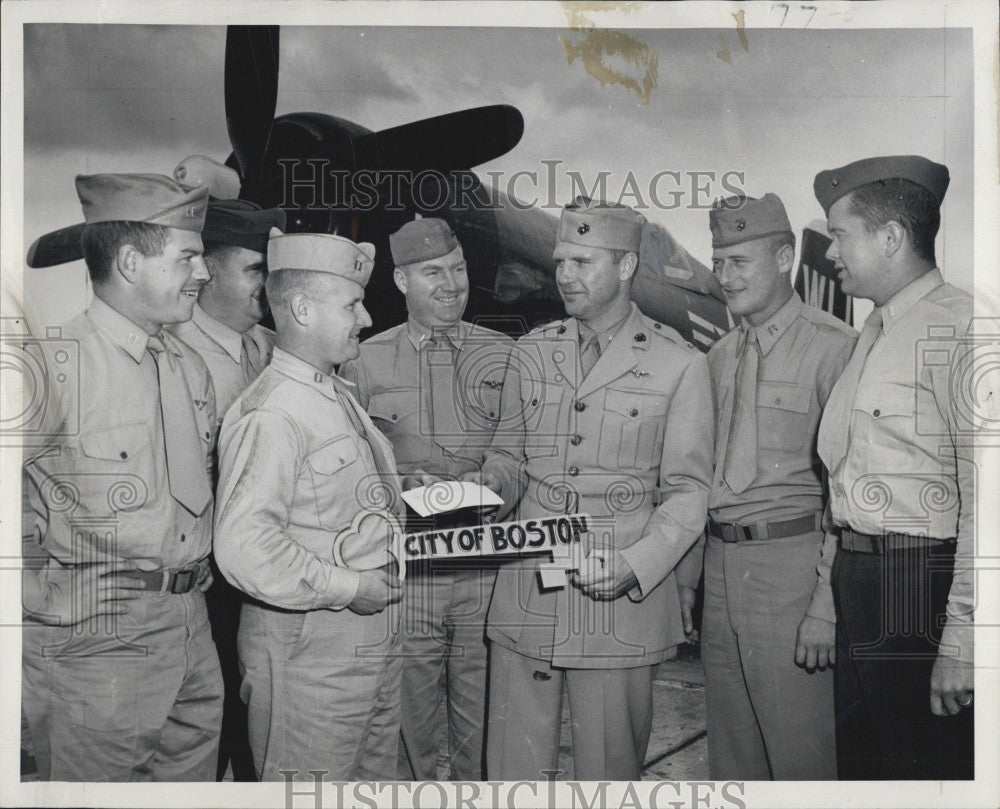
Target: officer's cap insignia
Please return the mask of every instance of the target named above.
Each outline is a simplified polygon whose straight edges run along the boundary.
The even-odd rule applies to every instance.
[[[587,223],[583,223],[577,228],[577,232],[581,235],[583,235],[590,231],[590,227]]]

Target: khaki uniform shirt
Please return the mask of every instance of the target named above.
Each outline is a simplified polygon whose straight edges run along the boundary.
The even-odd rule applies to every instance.
[[[865,533],[901,532],[941,539],[958,538],[956,564],[947,607],[948,619],[941,645],[956,645],[967,660],[972,658],[971,633],[959,631],[971,622],[974,602],[972,558],[975,553],[975,504],[974,411],[955,399],[967,374],[976,339],[969,333],[973,314],[973,298],[966,292],[944,282],[940,271],[935,268],[896,293],[881,309],[881,330],[865,361],[857,390],[850,401],[840,401],[837,390],[832,396],[820,430],[819,452],[830,471],[830,506],[834,524]],[[850,408],[845,454],[842,436],[831,434],[834,408]],[[987,370],[978,390],[981,400],[1000,396],[995,373]]]
[[[401,500],[397,478],[381,478],[368,440],[375,441],[392,464],[392,447],[361,411],[368,438],[358,435],[333,378],[293,355],[275,347],[270,365],[233,405],[224,420],[220,440],[220,474],[214,551],[219,568],[234,584],[254,598],[280,608],[302,610],[345,607],[354,599],[359,583],[359,573],[334,561],[334,544],[343,541],[376,561],[364,569],[389,562],[390,526],[398,523]]]
[[[537,329],[516,342],[504,387],[502,420],[512,428],[498,431],[483,469],[501,477],[505,502],[517,502],[520,519],[583,511],[595,519],[596,544],[617,548],[635,573],[639,584],[615,602],[595,602],[570,585],[561,589],[540,591],[537,579],[538,557],[524,557],[499,570],[488,621],[489,638],[528,657],[549,660],[555,665],[580,668],[622,668],[653,664],[667,658],[684,638],[673,569],[703,529],[712,471],[713,429],[709,375],[705,357],[683,341],[675,331],[644,316],[633,304],[629,315],[586,377],[581,374],[578,320],[572,318]]]
[[[816,437],[823,408],[854,347],[858,333],[838,319],[803,302],[796,293],[766,322],[753,328],[746,321],[722,337],[708,353],[716,421],[715,473],[709,500],[710,515],[718,522],[748,525],[781,521],[819,512],[825,507],[821,462],[816,451]],[[761,354],[756,395],[757,413],[757,474],[750,486],[739,494],[733,492],[724,479],[724,458],[731,424],[722,422],[735,395],[739,347],[744,330],[754,328]],[[831,621],[835,620],[829,577],[836,540],[831,533],[825,546],[817,589],[808,613]],[[679,582],[695,588],[701,568],[699,557],[693,570],[679,578]]]
[[[215,391],[217,415],[220,424],[228,409],[239,395],[259,374],[251,369],[249,374],[244,373],[242,361],[242,335],[209,315],[197,304],[191,321],[172,326],[171,331],[199,353],[209,370]],[[261,368],[269,362],[273,344],[274,332],[256,323],[247,333],[258,348]]]
[[[70,564],[96,561],[98,557],[132,561],[147,570],[187,566],[207,556],[211,548],[212,500],[199,515],[193,514],[170,496],[156,363],[147,349],[148,334],[96,296],[88,308],[63,328],[61,337],[32,342],[41,351],[51,383],[37,433],[40,442],[26,452],[25,470],[34,531],[51,564]],[[210,469],[216,414],[211,382],[203,360],[184,343],[163,331],[163,343],[180,364],[186,377],[196,424],[204,447],[206,469]]]
[[[359,358],[344,364],[338,373],[345,379],[356,383],[357,399],[392,445],[400,473],[420,470],[452,480],[467,472],[479,470],[499,422],[501,391],[512,339],[494,331],[461,321],[450,345],[437,344],[411,320],[372,337],[361,345]]]

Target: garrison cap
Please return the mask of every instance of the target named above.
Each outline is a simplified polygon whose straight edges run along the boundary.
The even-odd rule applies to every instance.
[[[939,206],[942,202],[950,181],[949,169],[920,155],[878,157],[863,159],[835,169],[820,171],[814,181],[814,193],[827,214],[835,202],[852,191],[866,184],[897,178],[908,180],[921,186],[931,193]]]
[[[223,200],[209,199],[204,228],[202,232],[202,240],[244,248],[263,254],[267,252],[270,231],[272,227],[281,230],[285,227],[286,219],[284,211],[279,208],[263,209],[255,203],[245,200],[231,199]]]
[[[375,248],[371,243],[357,243],[339,236],[327,234],[303,233],[283,234],[278,228],[271,228],[267,249],[267,263],[270,272],[292,269],[308,270],[337,276],[354,282],[363,287],[367,284],[374,266]]]
[[[186,158],[177,165],[173,172],[174,179],[189,186],[203,186],[207,188],[211,197],[218,199],[234,199],[239,196],[241,188],[241,182],[238,174],[235,170],[204,155],[194,155]]]
[[[627,206],[577,196],[574,201],[563,208],[557,234],[557,240],[591,247],[638,252],[640,244],[643,226],[646,222],[646,218]]]
[[[448,254],[458,247],[459,243],[450,225],[441,218],[420,218],[404,224],[399,230],[389,236],[391,254],[395,267],[404,266],[437,258]]]
[[[782,202],[778,196],[772,193],[768,193],[759,199],[751,197],[737,196],[717,200],[709,213],[709,223],[712,236],[712,248],[723,248],[769,236],[793,232]]]
[[[141,222],[197,232],[203,231],[208,197],[208,188],[190,186],[179,183],[167,176],[156,174],[96,174],[77,176],[75,181],[77,193],[82,206],[86,225],[110,221],[126,221]]]

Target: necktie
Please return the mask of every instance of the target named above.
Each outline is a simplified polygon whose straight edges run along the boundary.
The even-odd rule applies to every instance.
[[[456,374],[457,348],[446,335],[438,335],[431,343],[427,344],[425,358],[429,367],[431,410],[431,419],[434,441],[446,449],[455,449],[463,443],[464,433],[459,419],[460,397],[456,397]]]
[[[186,380],[180,365],[159,336],[149,336],[147,347],[157,368],[169,487],[171,495],[183,506],[195,515],[201,514],[211,498],[211,488],[206,467],[206,448],[200,437]]]
[[[581,363],[584,378],[588,375],[601,355],[601,349],[598,335],[595,332],[585,344],[581,352]]]
[[[244,384],[248,385],[258,377],[263,369],[262,367],[260,350],[256,343],[248,332],[241,334],[242,351],[241,349],[241,366]]]
[[[756,334],[753,329],[747,329],[743,337],[736,374],[736,382],[732,417],[730,421],[723,476],[732,491],[737,494],[745,491],[757,474],[757,389],[760,352]]]
[[[876,307],[866,320],[851,358],[831,392],[825,405],[818,436],[818,452],[831,474],[837,469],[847,453],[848,437],[854,402],[866,361],[882,330],[882,315],[881,308]]]
[[[398,474],[394,463],[386,453],[382,443],[370,431],[366,424],[359,405],[342,381],[334,375],[333,386],[352,425],[362,439],[368,443],[377,472],[383,483],[383,488],[377,490],[370,487],[365,488],[367,503],[361,504],[365,507],[383,507],[401,516],[405,513],[405,506],[399,493]]]

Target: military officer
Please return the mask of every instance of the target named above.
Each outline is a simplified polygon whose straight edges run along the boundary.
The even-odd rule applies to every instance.
[[[266,312],[265,284],[267,242],[271,227],[284,228],[286,215],[278,208],[263,210],[254,203],[242,200],[210,198],[203,231],[204,259],[211,277],[202,289],[191,320],[172,327],[175,334],[194,348],[206,363],[214,385],[219,423],[236,397],[259,375],[270,358],[273,345],[273,332],[258,323]],[[234,781],[254,781],[255,774],[247,736],[246,710],[239,696],[240,675],[238,668],[236,643],[242,594],[218,574],[206,596],[213,634],[219,653],[225,687],[224,711],[217,776],[221,780],[231,765]]]
[[[638,779],[651,728],[653,667],[673,654],[684,637],[673,569],[703,529],[711,474],[713,432],[710,387],[706,359],[669,328],[644,317],[629,299],[644,219],[630,209],[579,198],[562,211],[554,254],[556,278],[569,317],[529,333],[516,343],[505,384],[502,422],[484,466],[483,479],[498,486],[506,502],[519,502],[519,517],[529,518],[576,511],[589,514],[600,529],[584,539],[589,554],[566,587],[542,590],[537,574],[539,558],[526,558],[500,568],[488,617],[491,656],[487,772],[489,778],[543,780],[542,770],[556,770],[563,681],[567,688],[572,718],[575,776],[579,780]]]
[[[874,302],[850,361],[828,400],[818,436],[819,453],[830,472],[830,511],[841,538],[831,574],[837,616],[836,685],[838,761],[841,779],[952,779],[973,777],[973,571],[975,507],[974,413],[954,400],[958,382],[975,360],[972,296],[944,281],[936,262],[934,244],[949,178],[948,168],[919,156],[872,157],[816,175],[814,193],[824,209],[832,242],[827,255],[837,266],[845,293]],[[997,401],[1000,390],[989,367],[976,382],[982,401]]]
[[[241,613],[238,644],[244,678],[241,693],[248,706],[250,742],[258,775],[263,780],[283,780],[281,770],[292,770],[311,780],[308,770],[321,770],[332,780],[394,779],[399,733],[398,608],[386,609],[404,593],[389,550],[392,532],[399,528],[402,506],[391,447],[332,368],[358,355],[359,332],[372,323],[362,301],[374,258],[374,246],[324,234],[282,234],[276,229],[269,242],[267,294],[277,330],[272,362],[235,402],[222,422],[215,556],[223,575],[250,596]]]
[[[454,480],[479,471],[499,419],[501,387],[512,340],[499,333],[461,320],[468,298],[469,286],[464,253],[450,226],[442,219],[423,218],[408,223],[390,237],[395,283],[406,298],[408,320],[362,343],[359,358],[344,364],[339,373],[356,384],[357,399],[393,445],[397,465],[405,484],[424,485],[439,479]],[[485,618],[496,570],[488,560],[476,559],[463,563],[411,565],[407,575],[404,620],[400,777],[409,780],[435,780],[438,755],[437,718],[441,698],[446,696],[451,779],[483,781],[486,662]],[[443,674],[447,688],[442,692],[438,684]]]
[[[708,354],[716,421],[716,453],[704,558],[705,592],[701,650],[706,678],[709,778],[721,780],[822,780],[836,778],[832,672],[835,618],[829,584],[829,568],[836,545],[832,534],[824,550],[822,467],[815,450],[815,438],[824,405],[853,348],[856,332],[831,315],[803,303],[791,286],[795,239],[781,199],[770,193],[759,199],[736,197],[720,200],[709,213],[715,270],[730,310],[742,322],[714,345]],[[677,572],[685,621],[689,623],[702,558],[692,548],[693,570],[685,562]]]
[[[211,278],[202,289],[191,320],[174,327],[174,332],[202,356],[212,376],[220,425],[227,409],[240,393],[258,376],[269,360],[273,344],[274,332],[259,324],[267,310],[264,286],[267,274],[266,249],[271,227],[284,229],[285,213],[279,208],[263,210],[255,203],[243,200],[209,200],[203,234],[204,256]]]
[[[200,236],[208,193],[159,175],[99,174],[75,178],[85,220],[82,245],[95,296],[87,309],[64,328],[61,341],[44,341],[59,401],[44,403],[52,421],[39,429],[48,441],[26,458],[25,471],[38,548],[45,558],[24,610],[44,624],[24,646],[23,702],[48,778],[74,781],[213,780],[222,707],[222,684],[202,591],[210,579],[207,559],[211,542],[212,498],[209,474],[215,413],[211,381],[200,357],[161,326],[190,319],[200,287],[207,279]],[[64,619],[67,587],[75,599],[74,577],[91,580],[80,590],[93,600]],[[128,602],[116,597],[115,581],[133,580]]]

